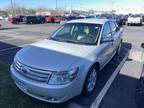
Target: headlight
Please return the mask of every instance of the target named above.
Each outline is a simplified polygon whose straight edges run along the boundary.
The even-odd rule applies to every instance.
[[[68,71],[54,72],[53,72],[51,77],[48,83],[48,84],[55,85],[61,85],[66,84],[73,81],[76,77],[79,70],[80,69],[76,68],[75,69]]]

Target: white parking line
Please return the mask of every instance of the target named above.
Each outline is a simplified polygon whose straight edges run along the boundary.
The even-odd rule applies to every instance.
[[[113,73],[109,79],[106,83],[101,91],[92,104],[90,108],[98,108],[103,98],[107,92],[111,85],[114,80],[121,69],[125,62],[129,54],[129,50],[125,56],[122,61]]]
[[[14,47],[9,47],[10,48],[0,49],[0,53],[1,53],[0,55],[4,55],[8,53],[4,53],[4,54],[1,52],[10,51],[11,50],[17,49],[18,47],[25,47],[27,45],[31,43],[33,43],[37,41],[40,41],[41,39],[36,39],[34,42],[31,42],[26,44],[23,44],[18,46],[14,46]],[[8,52],[9,53],[9,52]]]

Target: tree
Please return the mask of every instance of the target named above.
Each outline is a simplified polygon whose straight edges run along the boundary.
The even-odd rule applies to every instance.
[[[24,15],[26,11],[26,8],[23,6],[21,6],[15,3],[14,2],[12,7],[11,5],[6,7],[5,8],[5,9],[9,16],[10,15],[15,15],[13,16],[20,15]]]

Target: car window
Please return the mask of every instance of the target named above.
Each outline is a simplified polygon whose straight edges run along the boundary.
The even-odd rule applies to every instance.
[[[101,25],[97,24],[93,24],[81,23],[69,23],[71,24],[66,24],[61,27],[58,31],[51,36],[51,39],[54,39],[58,41],[73,42],[80,44],[96,44],[98,38],[101,30]]]
[[[60,30],[58,35],[60,36],[64,36],[64,37],[69,35],[70,32],[72,27],[68,25],[65,26],[67,27],[62,27],[62,29]]]
[[[110,35],[111,31],[110,26],[108,22],[106,23],[105,23],[102,34],[103,38],[104,36],[108,36],[109,33]]]
[[[116,24],[114,22],[110,22],[111,32],[113,35],[116,31],[116,27],[117,28]]]

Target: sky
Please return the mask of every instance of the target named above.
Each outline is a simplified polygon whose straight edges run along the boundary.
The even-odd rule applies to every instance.
[[[86,10],[92,9],[97,10],[110,9],[115,8],[113,9],[118,8],[125,8],[123,7],[130,8],[137,7],[141,8],[143,7],[144,9],[144,0],[57,0],[57,4],[58,4],[57,6],[61,8],[71,9]],[[49,8],[53,8],[53,10],[56,6],[56,0],[13,0],[13,2],[22,6],[24,6],[28,8],[32,8],[39,7],[43,6]],[[12,0],[0,0],[0,8],[5,8],[5,7],[10,5],[11,1]]]

